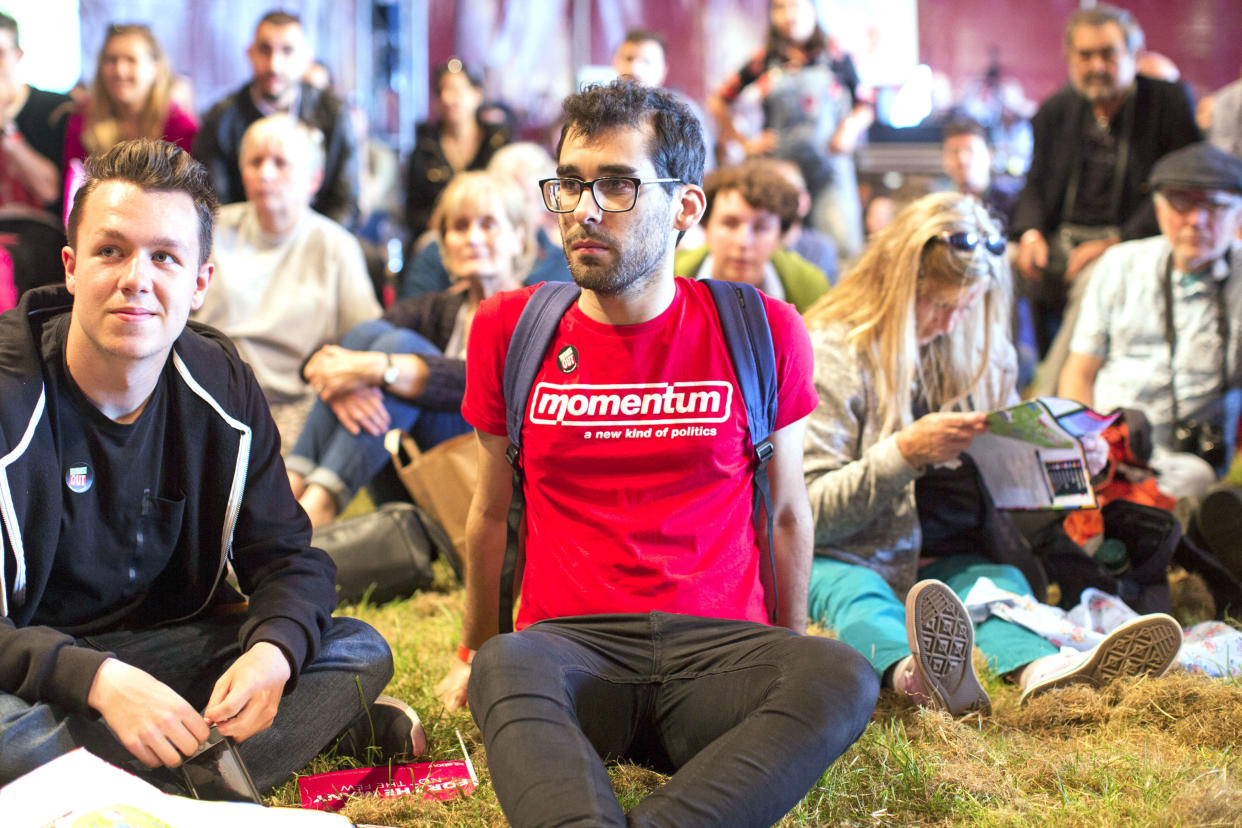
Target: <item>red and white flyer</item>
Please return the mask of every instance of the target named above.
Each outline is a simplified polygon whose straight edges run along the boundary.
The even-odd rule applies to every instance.
[[[479,783],[460,733],[457,733],[465,759],[399,764],[388,766],[335,771],[299,778],[298,784],[302,808],[330,811],[339,810],[350,797],[371,795],[387,798],[419,796],[428,801],[446,801],[470,795]]]

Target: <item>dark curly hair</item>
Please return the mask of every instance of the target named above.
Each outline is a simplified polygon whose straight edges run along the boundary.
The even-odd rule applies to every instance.
[[[722,192],[737,191],[750,206],[776,215],[779,219],[782,234],[788,230],[798,218],[799,190],[779,171],[778,162],[768,159],[752,159],[735,166],[718,168],[707,175],[704,182],[707,204],[702,219],[704,224],[708,223],[716,196]]]
[[[605,131],[619,127],[638,128],[650,124],[652,131],[649,154],[658,177],[679,179],[683,182],[698,185],[702,179],[706,151],[699,121],[689,108],[668,92],[626,80],[619,79],[605,85],[593,85],[567,97],[563,103],[563,128],[557,147],[558,158],[567,135],[572,133],[589,139]],[[677,184],[664,184],[666,192],[673,193]]]

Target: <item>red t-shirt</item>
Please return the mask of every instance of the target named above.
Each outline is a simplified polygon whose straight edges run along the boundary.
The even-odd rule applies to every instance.
[[[522,434],[526,529],[526,559],[517,629],[542,619],[590,614],[656,611],[767,622],[752,516],[752,451],[746,429],[746,413],[712,297],[705,285],[678,277],[673,304],[657,318],[634,326],[613,326],[592,321],[575,305],[564,315],[531,391]],[[493,435],[506,435],[503,368],[511,333],[534,287],[495,295],[480,305],[472,326],[467,359],[467,383],[462,412],[471,425]],[[809,414],[818,402],[812,378],[812,351],[803,322],[792,305],[764,297],[777,357],[778,429]]]

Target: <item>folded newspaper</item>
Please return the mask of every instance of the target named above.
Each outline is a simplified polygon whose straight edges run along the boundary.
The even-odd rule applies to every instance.
[[[1054,397],[1041,397],[1034,400],[989,413],[987,417],[987,431],[975,437],[966,453],[972,458],[997,508],[1015,510],[1050,510],[1095,508],[1097,504],[1080,438],[1101,433],[1120,416],[1120,410],[1103,415],[1075,401]]]

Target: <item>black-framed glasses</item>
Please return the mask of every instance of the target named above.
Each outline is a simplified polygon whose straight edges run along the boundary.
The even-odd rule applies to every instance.
[[[555,213],[569,213],[576,209],[584,192],[590,190],[599,208],[607,212],[625,212],[633,209],[636,203],[640,186],[645,184],[680,183],[680,178],[663,178],[643,180],[637,177],[619,176],[607,176],[588,181],[572,178],[548,178],[539,182],[545,205],[548,210]]]
[[[938,238],[944,241],[954,251],[968,254],[973,253],[981,243],[987,252],[995,256],[1003,256],[1006,251],[1006,241],[1004,237],[998,234],[982,236],[973,231],[947,231],[939,234]]]

